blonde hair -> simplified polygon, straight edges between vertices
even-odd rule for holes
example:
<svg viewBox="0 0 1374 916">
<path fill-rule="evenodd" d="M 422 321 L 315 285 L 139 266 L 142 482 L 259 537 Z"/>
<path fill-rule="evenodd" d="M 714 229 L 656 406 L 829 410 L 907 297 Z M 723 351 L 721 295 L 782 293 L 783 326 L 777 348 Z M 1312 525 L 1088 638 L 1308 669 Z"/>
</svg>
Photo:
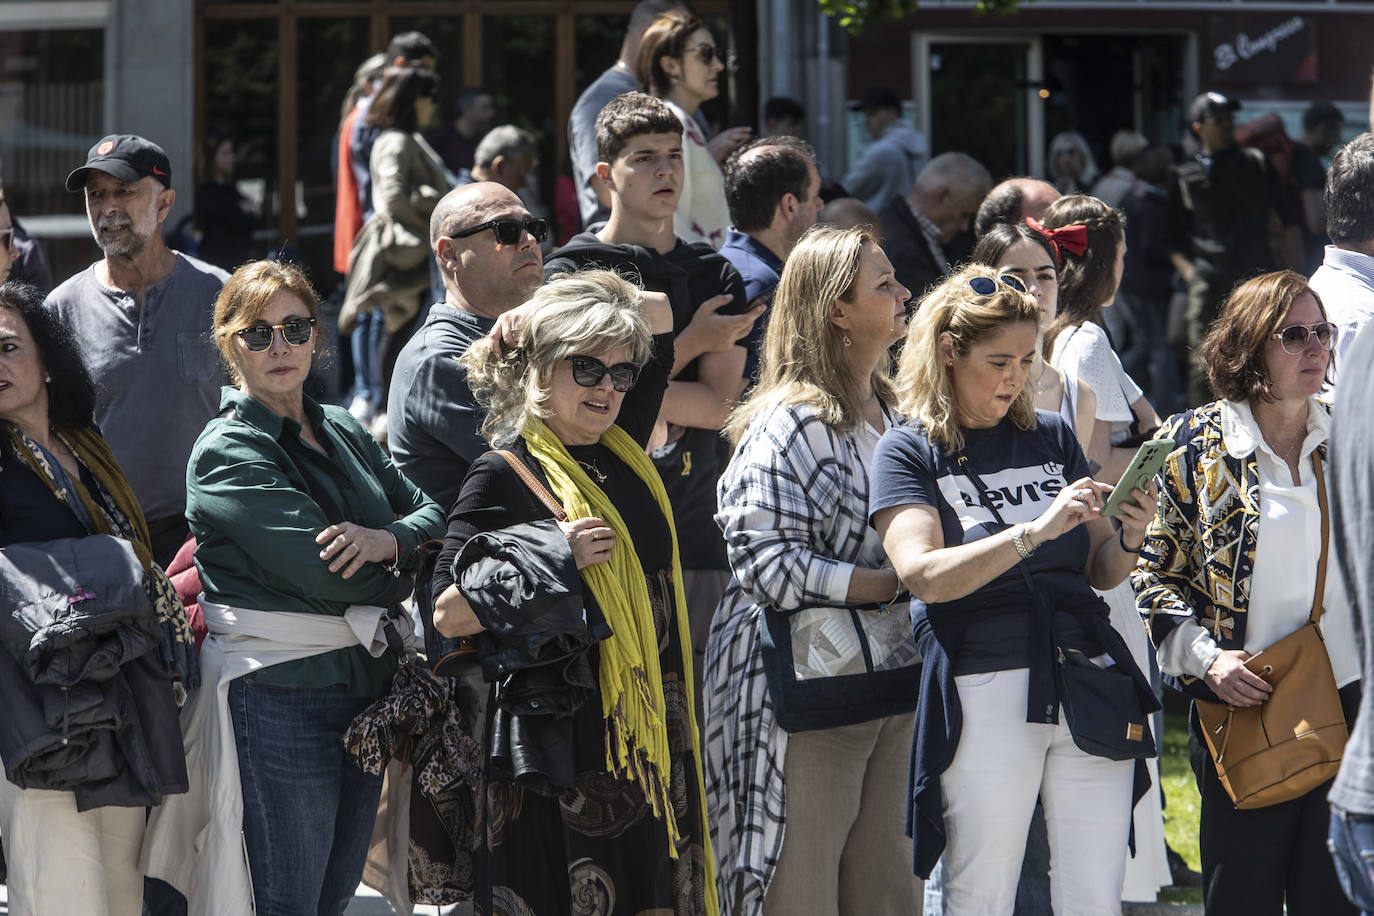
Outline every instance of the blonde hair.
<svg viewBox="0 0 1374 916">
<path fill-rule="evenodd" d="M 852 300 L 864 246 L 880 247 L 868 228 L 847 229 L 818 225 L 803 235 L 788 256 L 770 308 L 760 361 L 760 378 L 747 400 L 733 411 L 723 429 L 731 443 L 738 443 L 753 418 L 776 406 L 806 404 L 814 406 L 822 423 L 841 432 L 855 429 L 862 420 L 861 380 L 852 375 L 843 344 L 844 331 L 831 321 L 832 304 Z M 894 405 L 890 357 L 883 357 L 871 376 L 873 390 L 883 404 Z"/>
<path fill-rule="evenodd" d="M 990 266 L 970 264 L 955 272 L 926 295 L 910 325 L 896 375 L 896 392 L 900 411 L 923 424 L 931 442 L 952 453 L 962 450 L 964 439 L 953 382 L 954 367 L 945 365 L 940 343 L 942 334 L 949 333 L 956 357 L 966 356 L 974 346 L 1011 324 L 1024 322 L 1036 325 L 1039 310 L 1034 298 L 997 281 L 995 290 L 989 295 L 978 295 L 968 284 L 973 277 L 997 278 L 998 272 Z M 1009 408 L 1008 416 L 1022 430 L 1035 427 L 1032 387 L 1025 384 Z"/>
<path fill-rule="evenodd" d="M 211 338 L 218 350 L 225 368 L 236 385 L 242 383 L 242 375 L 236 362 L 233 338 L 235 332 L 252 326 L 256 323 L 271 299 L 279 292 L 284 290 L 296 296 L 306 307 L 310 317 L 316 321 L 312 343 L 312 359 L 319 360 L 325 355 L 323 328 L 319 327 L 320 315 L 319 300 L 305 273 L 294 265 L 269 259 L 246 263 L 233 272 L 220 291 L 213 306 Z"/>
<path fill-rule="evenodd" d="M 488 410 L 480 432 L 493 446 L 504 447 L 520 435 L 530 417 L 548 418 L 548 389 L 557 366 L 568 356 L 593 354 L 622 346 L 629 351 L 629 360 L 642 365 L 651 353 L 651 333 L 642 310 L 641 289 L 611 270 L 593 269 L 570 274 L 559 274 L 534 292 L 526 304 L 529 310 L 523 323 L 518 327 L 516 346 L 499 351 L 487 337 L 475 342 L 459 360 L 466 370 L 469 387 L 478 403 Z"/>
</svg>

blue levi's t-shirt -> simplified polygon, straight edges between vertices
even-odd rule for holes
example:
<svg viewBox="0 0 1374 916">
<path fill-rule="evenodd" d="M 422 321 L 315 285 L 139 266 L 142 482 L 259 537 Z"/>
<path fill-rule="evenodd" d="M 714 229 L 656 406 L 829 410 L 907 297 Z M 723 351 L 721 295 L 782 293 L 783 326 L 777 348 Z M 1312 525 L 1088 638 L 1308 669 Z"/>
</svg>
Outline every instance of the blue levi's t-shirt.
<svg viewBox="0 0 1374 916">
<path fill-rule="evenodd" d="M 915 423 L 890 429 L 882 438 L 875 453 L 868 518 L 881 510 L 911 504 L 929 505 L 938 510 L 946 548 L 971 542 L 1004 531 L 987 505 L 994 505 L 1008 527 L 1033 521 L 1046 511 L 1064 485 L 1089 475 L 1088 464 L 1068 424 L 1056 414 L 1038 410 L 1036 427 L 1022 431 L 1009 418 L 988 429 L 966 429 L 963 455 L 987 488 L 985 496 L 959 465 L 958 458 L 931 444 L 923 427 Z M 911 603 L 912 616 L 928 615 L 952 660 L 955 676 L 1029 667 L 1030 602 L 1022 573 L 1014 566 L 975 592 L 954 602 L 927 604 L 914 598 Z M 1072 596 L 1077 607 L 1095 598 L 1084 574 L 1091 539 L 1085 526 L 1080 525 L 1058 538 L 1040 545 L 1025 564 L 1037 588 L 1053 587 L 1046 573 L 1073 573 L 1053 577 L 1055 583 L 1080 582 L 1082 593 Z M 1096 656 L 1103 651 L 1070 612 L 1055 612 L 1054 643 Z M 1097 601 L 1105 618 L 1109 613 L 1105 604 Z M 957 645 L 947 644 L 957 633 Z"/>
</svg>

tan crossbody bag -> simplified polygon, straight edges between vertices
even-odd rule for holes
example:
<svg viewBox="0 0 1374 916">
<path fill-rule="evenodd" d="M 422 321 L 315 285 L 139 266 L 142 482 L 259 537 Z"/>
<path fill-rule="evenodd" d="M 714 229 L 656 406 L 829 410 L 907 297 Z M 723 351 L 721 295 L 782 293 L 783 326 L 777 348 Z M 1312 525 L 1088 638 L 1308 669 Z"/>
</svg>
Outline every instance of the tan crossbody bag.
<svg viewBox="0 0 1374 916">
<path fill-rule="evenodd" d="M 1195 702 L 1201 724 L 1219 779 L 1238 809 L 1262 808 L 1299 797 L 1337 775 L 1349 734 L 1319 620 L 1322 615 L 1329 540 L 1328 507 L 1322 465 L 1314 452 L 1313 460 L 1321 518 L 1321 545 L 1312 610 L 1309 619 L 1302 627 L 1250 658 L 1245 666 L 1274 687 L 1268 699 L 1256 707 L 1238 707 L 1203 701 Z"/>
</svg>

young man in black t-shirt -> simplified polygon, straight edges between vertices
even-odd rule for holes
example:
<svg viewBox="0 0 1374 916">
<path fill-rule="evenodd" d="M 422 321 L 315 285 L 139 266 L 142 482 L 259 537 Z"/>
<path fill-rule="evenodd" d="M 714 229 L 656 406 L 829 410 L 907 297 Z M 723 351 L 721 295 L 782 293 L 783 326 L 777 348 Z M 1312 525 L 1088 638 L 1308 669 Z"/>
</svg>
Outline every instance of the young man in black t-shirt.
<svg viewBox="0 0 1374 916">
<path fill-rule="evenodd" d="M 723 539 L 714 522 L 716 484 L 729 453 L 718 432 L 732 404 L 743 393 L 746 352 L 736 343 L 747 335 L 763 308 L 748 309 L 743 281 L 728 261 L 704 243 L 688 243 L 674 236 L 673 218 L 683 184 L 682 123 L 661 100 L 633 91 L 616 97 L 604 107 L 596 122 L 598 153 L 597 175 L 611 194 L 611 218 L 600 232 L 579 234 L 545 263 L 545 277 L 590 266 L 607 267 L 638 275 L 645 289 L 667 294 L 673 311 L 675 336 L 674 371 L 660 413 L 668 428 L 667 442 L 652 453 L 674 509 L 696 665 L 700 667 L 711 618 L 730 578 Z"/>
</svg>

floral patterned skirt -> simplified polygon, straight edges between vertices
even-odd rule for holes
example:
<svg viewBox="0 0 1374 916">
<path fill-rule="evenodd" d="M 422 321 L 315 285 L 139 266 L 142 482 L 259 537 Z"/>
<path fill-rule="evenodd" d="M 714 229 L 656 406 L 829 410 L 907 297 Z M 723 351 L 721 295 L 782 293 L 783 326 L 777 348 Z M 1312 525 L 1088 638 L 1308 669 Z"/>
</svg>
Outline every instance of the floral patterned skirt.
<svg viewBox="0 0 1374 916">
<path fill-rule="evenodd" d="M 659 572 L 648 577 L 651 604 L 658 634 L 671 763 L 670 793 L 682 839 L 673 858 L 664 824 L 654 815 L 638 784 L 611 775 L 605 768 L 605 727 L 599 694 L 576 712 L 574 726 L 575 786 L 551 797 L 507 780 L 492 779 L 486 784 L 486 844 L 477 853 L 476 913 L 488 916 L 640 916 L 702 916 L 705 912 L 706 863 L 699 788 L 700 768 L 692 750 L 691 689 L 685 682 L 682 645 L 678 635 L 669 575 Z"/>
</svg>

